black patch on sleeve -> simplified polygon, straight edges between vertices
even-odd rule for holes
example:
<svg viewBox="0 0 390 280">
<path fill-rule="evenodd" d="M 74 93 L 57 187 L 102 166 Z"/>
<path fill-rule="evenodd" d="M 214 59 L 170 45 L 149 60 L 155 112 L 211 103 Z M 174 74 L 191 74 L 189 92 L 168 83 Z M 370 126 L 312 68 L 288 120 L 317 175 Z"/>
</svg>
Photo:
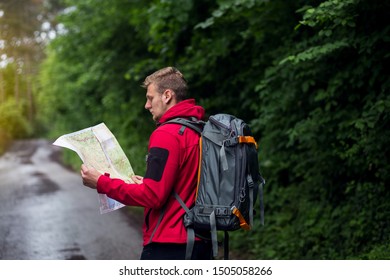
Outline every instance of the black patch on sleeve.
<svg viewBox="0 0 390 280">
<path fill-rule="evenodd" d="M 144 177 L 147 178 L 151 179 L 158 182 L 161 180 L 167 161 L 169 153 L 170 152 L 166 149 L 155 147 L 154 147 L 149 150 L 149 153 L 147 159 L 147 168 L 146 173 Z"/>
</svg>

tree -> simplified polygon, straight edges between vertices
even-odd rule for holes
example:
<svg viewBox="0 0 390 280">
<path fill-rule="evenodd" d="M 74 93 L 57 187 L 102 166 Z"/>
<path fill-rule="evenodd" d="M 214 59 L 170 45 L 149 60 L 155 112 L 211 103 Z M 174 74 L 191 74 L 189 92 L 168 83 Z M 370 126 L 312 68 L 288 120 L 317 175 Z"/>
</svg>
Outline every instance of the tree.
<svg viewBox="0 0 390 280">
<path fill-rule="evenodd" d="M 55 4 L 59 1 L 27 0 L 2 0 L 0 3 L 0 34 L 1 38 L 0 43 L 0 103 L 4 104 L 3 109 L 13 104 L 16 107 L 9 109 L 13 112 L 17 112 L 21 115 L 17 117 L 28 120 L 28 122 L 15 122 L 14 125 L 21 124 L 19 128 L 10 130 L 8 125 L 0 127 L 1 133 L 6 138 L 10 140 L 15 137 L 20 137 L 25 136 L 32 132 L 32 127 L 35 117 L 34 81 L 37 74 L 40 61 L 43 59 L 43 48 L 47 42 L 48 37 L 47 34 L 52 31 L 48 22 L 48 18 L 52 17 L 53 7 L 48 4 Z M 1 119 L 2 124 L 6 118 L 3 113 Z M 45 30 L 41 30 L 43 25 L 46 25 Z M 15 131 L 20 131 L 14 135 Z"/>
<path fill-rule="evenodd" d="M 284 232 L 275 235 L 273 240 L 257 238 L 264 251 L 264 257 L 273 258 L 277 255 L 298 258 L 383 258 L 388 247 L 386 243 L 389 237 L 389 226 L 383 217 L 389 214 L 389 197 L 386 187 L 389 183 L 388 168 L 388 132 L 384 129 L 389 123 L 389 80 L 384 71 L 389 59 L 387 55 L 389 26 L 386 22 L 388 5 L 380 1 L 323 1 L 317 6 L 306 6 L 299 10 L 303 17 L 296 29 L 298 40 L 291 46 L 286 47 L 283 55 L 275 65 L 268 68 L 264 77 L 257 87 L 259 95 L 259 117 L 254 121 L 256 131 L 262 131 L 266 174 L 272 187 L 269 194 L 269 200 L 277 203 L 269 205 L 270 216 L 268 232 L 282 228 Z M 273 244 L 272 251 L 267 244 Z M 288 240 L 283 237 L 290 236 Z"/>
<path fill-rule="evenodd" d="M 39 99 L 40 107 L 40 117 L 49 129 L 49 137 L 57 137 L 61 134 L 91 126 L 104 121 L 118 138 L 120 142 L 131 158 L 135 155 L 139 158 L 143 158 L 146 151 L 147 138 L 142 137 L 152 128 L 142 106 L 145 96 L 138 80 L 129 80 L 131 75 L 128 71 L 129 67 L 146 56 L 142 36 L 133 29 L 129 12 L 134 11 L 146 5 L 145 1 L 112 1 L 66 1 L 68 7 L 58 19 L 63 26 L 64 32 L 52 41 L 47 51 L 48 58 L 42 67 Z M 144 163 L 139 161 L 133 168 L 141 170 L 145 168 Z"/>
</svg>

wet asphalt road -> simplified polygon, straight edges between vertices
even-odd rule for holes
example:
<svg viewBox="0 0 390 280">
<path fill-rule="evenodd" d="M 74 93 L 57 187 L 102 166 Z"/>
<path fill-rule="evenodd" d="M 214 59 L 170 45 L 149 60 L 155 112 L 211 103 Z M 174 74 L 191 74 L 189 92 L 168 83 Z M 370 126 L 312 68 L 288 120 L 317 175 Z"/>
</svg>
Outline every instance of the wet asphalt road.
<svg viewBox="0 0 390 280">
<path fill-rule="evenodd" d="M 0 159 L 0 259 L 9 260 L 58 260 L 75 259 L 108 260 L 139 259 L 141 251 L 141 225 L 139 220 L 129 214 L 128 208 L 124 207 L 113 212 L 101 215 L 99 211 L 98 198 L 96 191 L 83 186 L 79 173 L 70 171 L 56 161 L 60 148 L 53 146 L 47 140 L 24 140 L 15 142 L 11 148 Z"/>
</svg>

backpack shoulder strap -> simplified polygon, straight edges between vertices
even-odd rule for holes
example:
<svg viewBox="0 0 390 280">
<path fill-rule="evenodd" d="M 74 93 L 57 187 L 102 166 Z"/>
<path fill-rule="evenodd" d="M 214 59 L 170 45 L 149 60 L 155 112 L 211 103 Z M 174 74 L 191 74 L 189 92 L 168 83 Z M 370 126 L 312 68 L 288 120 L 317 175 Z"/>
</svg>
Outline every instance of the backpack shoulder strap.
<svg viewBox="0 0 390 280">
<path fill-rule="evenodd" d="M 195 118 L 186 119 L 188 118 L 182 118 L 178 117 L 180 118 L 175 118 L 168 121 L 161 125 L 173 123 L 183 125 L 179 132 L 179 134 L 183 134 L 185 128 L 187 127 L 195 131 L 199 134 L 201 134 L 203 130 L 205 123 L 204 121 L 198 120 Z"/>
<path fill-rule="evenodd" d="M 185 255 L 186 260 L 190 260 L 192 256 L 192 253 L 195 241 L 195 233 L 193 228 L 191 227 L 187 227 L 187 238 L 186 253 L 186 257 Z M 186 212 L 188 215 L 190 211 L 189 209 L 185 204 L 178 194 L 175 192 L 174 191 L 174 196 L 181 206 Z"/>
</svg>

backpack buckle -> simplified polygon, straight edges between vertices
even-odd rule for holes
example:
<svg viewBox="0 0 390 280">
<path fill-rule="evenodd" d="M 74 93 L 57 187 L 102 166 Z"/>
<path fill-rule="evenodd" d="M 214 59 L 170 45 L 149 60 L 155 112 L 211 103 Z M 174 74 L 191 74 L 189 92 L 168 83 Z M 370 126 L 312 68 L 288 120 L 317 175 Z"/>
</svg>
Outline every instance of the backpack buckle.
<svg viewBox="0 0 390 280">
<path fill-rule="evenodd" d="M 223 141 L 223 146 L 233 146 L 239 143 L 239 141 L 238 137 L 233 137 L 235 138 L 230 138 Z"/>
<path fill-rule="evenodd" d="M 215 215 L 218 216 L 226 216 L 230 215 L 231 212 L 230 209 L 225 207 L 226 208 L 216 208 L 215 211 Z"/>
</svg>

